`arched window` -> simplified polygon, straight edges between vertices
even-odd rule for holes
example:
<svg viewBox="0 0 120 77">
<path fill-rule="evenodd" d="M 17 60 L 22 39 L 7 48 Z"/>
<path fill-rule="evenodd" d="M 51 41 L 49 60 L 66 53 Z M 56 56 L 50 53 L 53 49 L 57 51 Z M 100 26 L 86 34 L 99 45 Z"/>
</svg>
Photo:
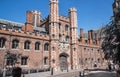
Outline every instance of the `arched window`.
<svg viewBox="0 0 120 77">
<path fill-rule="evenodd" d="M 5 48 L 5 44 L 6 40 L 5 38 L 0 38 L 0 48 Z"/>
<path fill-rule="evenodd" d="M 24 49 L 30 49 L 30 41 L 25 41 L 24 44 Z"/>
<path fill-rule="evenodd" d="M 68 31 L 69 30 L 69 26 L 67 24 L 65 27 L 65 31 Z"/>
<path fill-rule="evenodd" d="M 41 43 L 37 42 L 35 44 L 35 50 L 40 50 L 40 44 Z"/>
<path fill-rule="evenodd" d="M 44 57 L 44 65 L 47 65 L 48 63 L 48 57 Z"/>
<path fill-rule="evenodd" d="M 19 40 L 13 40 L 12 43 L 12 48 L 14 49 L 18 49 L 19 45 Z"/>
<path fill-rule="evenodd" d="M 44 45 L 44 51 L 48 51 L 49 45 L 50 44 L 46 43 Z"/>
<path fill-rule="evenodd" d="M 28 63 L 28 57 L 24 56 L 22 56 L 21 61 L 21 65 L 27 65 Z"/>
</svg>

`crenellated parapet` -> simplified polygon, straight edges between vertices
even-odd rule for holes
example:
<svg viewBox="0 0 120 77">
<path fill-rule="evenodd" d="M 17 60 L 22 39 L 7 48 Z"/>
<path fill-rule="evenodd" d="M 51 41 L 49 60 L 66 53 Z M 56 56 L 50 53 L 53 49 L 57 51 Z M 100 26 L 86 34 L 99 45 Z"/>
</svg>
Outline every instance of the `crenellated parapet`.
<svg viewBox="0 0 120 77">
<path fill-rule="evenodd" d="M 68 17 L 64 16 L 61 16 L 60 14 L 59 19 L 60 21 L 64 21 L 69 23 L 70 21 Z"/>
<path fill-rule="evenodd" d="M 12 35 L 11 34 L 14 36 L 24 37 L 37 39 L 41 39 L 42 41 L 42 39 L 46 40 L 50 40 L 49 35 L 45 35 L 41 34 L 28 32 L 16 30 L 11 29 L 1 28 L 0 30 L 0 34 Z"/>
</svg>

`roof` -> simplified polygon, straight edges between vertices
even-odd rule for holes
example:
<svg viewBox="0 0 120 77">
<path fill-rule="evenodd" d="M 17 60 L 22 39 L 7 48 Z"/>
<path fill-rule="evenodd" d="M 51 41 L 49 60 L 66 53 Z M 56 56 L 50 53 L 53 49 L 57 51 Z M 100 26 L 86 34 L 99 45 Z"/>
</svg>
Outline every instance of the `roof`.
<svg viewBox="0 0 120 77">
<path fill-rule="evenodd" d="M 5 24 L 9 24 L 15 26 L 21 27 L 25 24 L 21 23 L 15 22 L 3 19 L 0 19 L 0 23 Z"/>
<path fill-rule="evenodd" d="M 46 32 L 45 28 L 41 27 L 34 27 L 34 30 L 37 30 L 41 32 Z"/>
</svg>

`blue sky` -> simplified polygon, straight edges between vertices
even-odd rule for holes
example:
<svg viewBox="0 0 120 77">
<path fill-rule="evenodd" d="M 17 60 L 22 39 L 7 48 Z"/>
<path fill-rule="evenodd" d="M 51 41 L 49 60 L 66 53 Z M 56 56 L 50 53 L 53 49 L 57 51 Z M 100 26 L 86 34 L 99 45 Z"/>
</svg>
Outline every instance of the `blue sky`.
<svg viewBox="0 0 120 77">
<path fill-rule="evenodd" d="M 72 7 L 75 7 L 77 9 L 78 21 L 78 29 L 83 28 L 85 32 L 91 29 L 97 29 L 101 27 L 102 25 L 106 24 L 110 21 L 110 17 L 113 15 L 112 8 L 112 4 L 114 0 L 59 0 L 59 14 L 61 15 L 68 16 L 68 9 Z M 29 10 L 39 10 L 42 14 L 42 18 L 46 17 L 49 13 L 49 0 L 0 0 L 0 18 L 3 19 L 9 20 L 22 23 L 25 23 L 26 19 L 26 11 Z"/>
</svg>

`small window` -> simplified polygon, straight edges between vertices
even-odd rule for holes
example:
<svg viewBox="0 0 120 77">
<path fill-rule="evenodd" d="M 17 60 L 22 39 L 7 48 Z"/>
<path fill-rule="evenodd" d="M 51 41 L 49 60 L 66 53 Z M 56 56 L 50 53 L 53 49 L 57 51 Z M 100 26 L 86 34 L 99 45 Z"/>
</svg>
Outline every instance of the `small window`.
<svg viewBox="0 0 120 77">
<path fill-rule="evenodd" d="M 98 63 L 100 63 L 100 59 L 98 57 Z"/>
<path fill-rule="evenodd" d="M 88 42 L 88 40 L 85 40 L 86 45 Z"/>
<path fill-rule="evenodd" d="M 19 41 L 17 40 L 13 40 L 12 43 L 12 48 L 14 49 L 18 49 L 19 43 Z"/>
<path fill-rule="evenodd" d="M 53 58 L 52 63 L 55 63 L 55 60 Z"/>
<path fill-rule="evenodd" d="M 41 43 L 37 42 L 35 44 L 35 50 L 39 50 L 40 48 L 40 44 Z"/>
<path fill-rule="evenodd" d="M 76 48 L 73 48 L 74 51 L 76 51 Z"/>
<path fill-rule="evenodd" d="M 29 41 L 25 41 L 24 44 L 24 49 L 30 49 L 30 42 Z"/>
<path fill-rule="evenodd" d="M 83 49 L 86 50 L 86 48 Z"/>
<path fill-rule="evenodd" d="M 85 63 L 87 63 L 87 58 L 85 58 Z"/>
<path fill-rule="evenodd" d="M 22 57 L 21 60 L 21 65 L 27 65 L 28 63 L 27 64 L 28 57 Z"/>
<path fill-rule="evenodd" d="M 0 38 L 0 48 L 4 48 L 5 46 L 5 44 L 6 40 L 4 38 Z"/>
<path fill-rule="evenodd" d="M 47 42 L 44 46 L 44 50 L 47 51 L 48 51 L 49 45 Z"/>
<path fill-rule="evenodd" d="M 44 65 L 47 65 L 48 63 L 48 57 L 44 57 Z"/>
<path fill-rule="evenodd" d="M 69 41 L 69 36 L 66 36 L 66 41 Z"/>
<path fill-rule="evenodd" d="M 68 31 L 69 30 L 69 26 L 67 24 L 65 27 L 65 31 Z"/>
<path fill-rule="evenodd" d="M 98 54 L 100 52 L 98 48 Z"/>
<path fill-rule="evenodd" d="M 52 38 L 55 38 L 55 34 L 52 34 Z"/>
<path fill-rule="evenodd" d="M 62 37 L 60 33 L 59 36 L 59 40 L 62 40 Z"/>
<path fill-rule="evenodd" d="M 59 23 L 59 30 L 61 30 L 61 23 Z"/>
</svg>

